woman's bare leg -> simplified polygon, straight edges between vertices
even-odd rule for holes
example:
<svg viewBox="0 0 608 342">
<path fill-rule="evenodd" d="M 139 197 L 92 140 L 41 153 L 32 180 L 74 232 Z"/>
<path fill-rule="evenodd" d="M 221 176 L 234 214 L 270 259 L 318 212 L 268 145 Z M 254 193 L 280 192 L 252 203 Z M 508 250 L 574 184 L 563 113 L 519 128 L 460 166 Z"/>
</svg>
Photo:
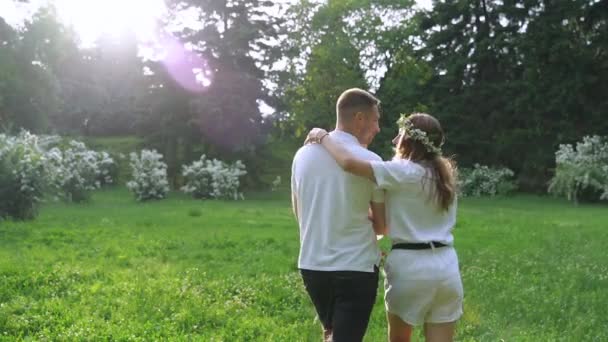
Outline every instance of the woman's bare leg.
<svg viewBox="0 0 608 342">
<path fill-rule="evenodd" d="M 394 314 L 387 312 L 388 328 L 389 342 L 409 342 L 411 338 L 413 327 L 405 322 L 398 316 Z"/>
<path fill-rule="evenodd" d="M 424 327 L 424 331 L 425 337 L 426 342 L 452 342 L 454 338 L 456 322 L 449 322 L 447 323 L 425 323 Z"/>
</svg>

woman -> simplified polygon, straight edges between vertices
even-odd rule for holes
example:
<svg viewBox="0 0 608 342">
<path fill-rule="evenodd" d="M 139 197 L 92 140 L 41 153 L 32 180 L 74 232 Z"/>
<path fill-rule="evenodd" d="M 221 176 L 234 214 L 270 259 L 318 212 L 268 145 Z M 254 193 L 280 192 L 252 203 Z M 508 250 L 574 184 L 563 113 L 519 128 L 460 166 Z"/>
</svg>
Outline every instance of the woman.
<svg viewBox="0 0 608 342">
<path fill-rule="evenodd" d="M 396 146 L 394 160 L 383 162 L 373 162 L 357 159 L 332 139 L 324 129 L 315 128 L 309 133 L 308 140 L 323 145 L 345 171 L 368 178 L 386 191 L 387 223 L 393 247 L 385 263 L 385 302 L 389 327 L 389 341 L 409 341 L 414 326 L 424 325 L 425 341 L 453 341 L 455 324 L 462 314 L 463 289 L 452 234 L 456 218 L 456 181 L 455 168 L 450 160 L 442 156 L 441 147 L 444 141 L 444 133 L 438 121 L 428 114 L 416 113 L 407 117 L 402 116 L 398 123 L 401 131 L 393 141 Z"/>
</svg>

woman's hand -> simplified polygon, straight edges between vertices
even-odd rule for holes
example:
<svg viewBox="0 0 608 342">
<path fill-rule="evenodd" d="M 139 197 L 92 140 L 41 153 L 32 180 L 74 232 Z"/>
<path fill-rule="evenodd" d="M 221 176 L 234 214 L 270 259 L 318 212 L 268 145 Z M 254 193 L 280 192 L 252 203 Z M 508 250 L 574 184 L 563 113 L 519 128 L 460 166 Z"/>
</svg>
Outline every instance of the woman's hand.
<svg viewBox="0 0 608 342">
<path fill-rule="evenodd" d="M 308 134 L 304 144 L 305 145 L 313 143 L 320 143 L 323 138 L 324 137 L 329 134 L 327 131 L 321 128 L 313 128 Z"/>
<path fill-rule="evenodd" d="M 309 133 L 304 141 L 304 145 L 315 143 L 321 144 L 324 148 L 344 171 L 360 176 L 364 177 L 375 183 L 376 182 L 370 162 L 363 159 L 359 159 L 347 148 L 336 139 L 333 139 L 326 130 L 319 128 L 313 128 Z"/>
</svg>

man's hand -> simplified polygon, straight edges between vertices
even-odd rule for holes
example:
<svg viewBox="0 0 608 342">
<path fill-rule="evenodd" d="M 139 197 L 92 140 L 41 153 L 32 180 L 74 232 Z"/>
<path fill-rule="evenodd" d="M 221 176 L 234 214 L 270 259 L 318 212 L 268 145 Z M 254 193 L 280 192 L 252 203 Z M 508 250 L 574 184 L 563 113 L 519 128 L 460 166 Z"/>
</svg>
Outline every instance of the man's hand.
<svg viewBox="0 0 608 342">
<path fill-rule="evenodd" d="M 374 219 L 374 214 L 372 209 L 370 205 L 370 207 L 368 211 L 368 219 L 373 225 L 375 224 Z M 377 234 L 376 237 L 377 241 L 378 240 L 382 239 L 385 235 L 381 234 Z M 375 228 L 374 230 L 376 230 Z"/>
<path fill-rule="evenodd" d="M 371 217 L 373 229 L 377 236 L 382 236 L 388 233 L 387 227 L 386 229 L 385 212 L 386 212 L 384 203 L 379 203 L 371 202 L 370 207 L 372 212 Z"/>
<path fill-rule="evenodd" d="M 315 143 L 320 143 L 323 137 L 327 135 L 328 133 L 327 131 L 321 128 L 313 128 L 308 134 L 305 140 L 304 145 Z"/>
</svg>

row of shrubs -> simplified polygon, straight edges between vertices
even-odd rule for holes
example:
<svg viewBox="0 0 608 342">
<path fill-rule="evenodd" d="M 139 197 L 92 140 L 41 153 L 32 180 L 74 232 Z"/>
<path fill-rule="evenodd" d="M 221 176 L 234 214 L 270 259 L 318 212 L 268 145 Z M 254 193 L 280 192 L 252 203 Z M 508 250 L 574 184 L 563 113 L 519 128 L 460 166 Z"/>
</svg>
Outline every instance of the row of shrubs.
<svg viewBox="0 0 608 342">
<path fill-rule="evenodd" d="M 65 144 L 60 136 L 37 136 L 24 131 L 17 136 L 0 135 L 0 218 L 30 219 L 36 216 L 39 203 L 45 198 L 60 199 L 71 202 L 84 202 L 90 199 L 92 191 L 108 184 L 112 184 L 118 171 L 116 161 L 106 152 L 99 152 L 87 149 L 84 143 L 73 140 Z M 203 155 L 199 160 L 181 168 L 185 183 L 181 190 L 199 199 L 207 198 L 220 199 L 243 199 L 243 194 L 238 191 L 240 184 L 239 177 L 246 174 L 245 165 L 240 161 L 230 164 L 215 159 L 209 160 Z M 131 179 L 127 183 L 127 187 L 139 201 L 165 198 L 170 189 L 167 177 L 167 166 L 162 160 L 162 155 L 152 150 L 142 150 L 141 153 L 130 153 Z"/>
<path fill-rule="evenodd" d="M 36 136 L 25 131 L 16 136 L 0 135 L 0 218 L 11 217 L 18 219 L 34 218 L 37 206 L 47 195 L 55 199 L 61 198 L 67 201 L 80 202 L 90 200 L 91 191 L 113 182 L 118 172 L 116 161 L 107 153 L 88 150 L 84 143 L 77 141 L 64 142 L 60 136 Z M 608 200 L 608 138 L 596 136 L 586 136 L 574 146 L 569 144 L 561 145 L 556 153 L 556 165 L 555 174 L 549 184 L 548 191 L 553 195 L 565 197 L 575 202 L 581 199 L 590 200 Z M 241 177 L 247 173 L 244 164 L 240 161 L 231 164 L 215 159 L 208 159 L 203 154 L 200 159 L 181 167 L 184 184 L 180 189 L 198 199 L 243 199 L 243 194 L 239 190 Z M 167 175 L 167 166 L 162 160 L 162 155 L 153 150 L 143 150 L 139 153 L 130 153 L 131 178 L 126 185 L 138 201 L 166 198 L 169 190 Z M 516 189 L 513 171 L 506 168 L 493 168 L 477 164 L 470 168 L 459 168 L 459 192 L 461 196 L 491 196 L 507 194 Z M 278 177 L 273 183 L 274 189 L 281 181 Z"/>
<path fill-rule="evenodd" d="M 247 173 L 245 165 L 239 160 L 231 164 L 215 159 L 208 159 L 203 155 L 191 164 L 182 166 L 182 174 L 185 184 L 179 189 L 197 199 L 229 199 L 233 200 L 244 199 L 243 193 L 239 192 L 240 182 L 239 178 Z M 165 198 L 169 190 L 169 183 L 167 177 L 167 166 L 162 160 L 162 155 L 153 150 L 144 150 L 139 154 L 130 153 L 132 172 L 132 180 L 126 183 L 127 187 L 135 196 L 138 201 Z"/>
<path fill-rule="evenodd" d="M 67 147 L 61 148 L 57 146 L 61 140 L 58 136 L 40 137 L 23 131 L 19 136 L 9 136 L 0 134 L 0 218 L 8 216 L 19 219 L 33 218 L 36 214 L 37 205 L 48 192 L 55 198 L 64 198 L 65 200 L 78 202 L 88 200 L 90 191 L 112 181 L 109 174 L 114 162 L 107 153 L 87 150 L 83 142 L 71 141 Z"/>
<path fill-rule="evenodd" d="M 574 145 L 570 144 L 560 144 L 555 156 L 556 165 L 553 176 L 548 185 L 548 193 L 558 197 L 564 197 L 576 203 L 582 200 L 591 202 L 604 200 L 608 200 L 608 138 L 595 135 L 585 137 Z M 459 169 L 459 187 L 461 196 L 474 196 L 506 194 L 514 190 L 516 186 L 513 180 L 514 173 L 507 168 L 499 169 L 476 165 L 471 169 Z"/>
</svg>

